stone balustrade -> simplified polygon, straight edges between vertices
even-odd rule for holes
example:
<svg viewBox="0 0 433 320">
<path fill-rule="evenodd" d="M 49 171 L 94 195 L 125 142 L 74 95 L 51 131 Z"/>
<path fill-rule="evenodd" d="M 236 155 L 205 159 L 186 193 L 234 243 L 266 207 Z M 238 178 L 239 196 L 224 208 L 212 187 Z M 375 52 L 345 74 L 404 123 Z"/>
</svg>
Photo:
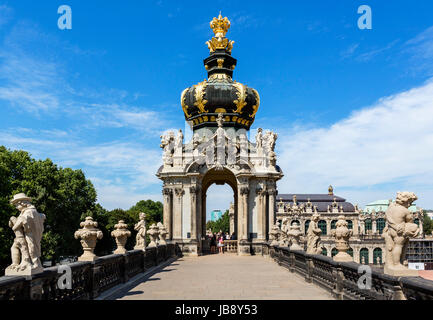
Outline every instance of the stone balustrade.
<svg viewBox="0 0 433 320">
<path fill-rule="evenodd" d="M 224 240 L 225 247 L 224 250 L 228 253 L 237 253 L 238 249 L 238 241 L 236 240 Z"/>
<path fill-rule="evenodd" d="M 286 268 L 291 272 L 295 272 L 304 277 L 306 282 L 313 282 L 331 293 L 333 297 L 339 300 L 433 300 L 433 281 L 427 280 L 420 277 L 397 277 L 388 275 L 373 269 L 371 272 L 371 289 L 361 289 L 358 285 L 358 281 L 364 272 L 357 273 L 361 264 L 353 262 L 336 262 L 332 258 L 325 256 L 308 254 L 303 251 L 297 251 L 291 250 L 286 247 L 269 246 L 269 253 L 271 258 L 280 265 Z"/>
<path fill-rule="evenodd" d="M 0 277 L 0 300 L 88 300 L 96 298 L 106 291 L 116 286 L 127 282 L 135 276 L 148 270 L 173 257 L 180 255 L 180 251 L 176 244 L 169 244 L 151 248 L 149 248 L 145 251 L 141 250 L 128 251 L 124 254 L 115 254 L 99 257 L 93 261 L 87 261 L 71 263 L 66 265 L 71 268 L 72 278 L 72 289 L 63 289 L 59 288 L 58 282 L 63 273 L 58 272 L 60 266 L 45 268 L 43 272 L 30 277 L 16 276 L 8 276 Z"/>
</svg>

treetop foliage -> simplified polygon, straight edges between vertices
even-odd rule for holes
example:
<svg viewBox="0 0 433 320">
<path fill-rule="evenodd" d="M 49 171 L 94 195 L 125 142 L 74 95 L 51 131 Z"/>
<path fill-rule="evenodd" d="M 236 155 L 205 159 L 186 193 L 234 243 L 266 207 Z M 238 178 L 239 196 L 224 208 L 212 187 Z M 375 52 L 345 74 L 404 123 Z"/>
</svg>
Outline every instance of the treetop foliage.
<svg viewBox="0 0 433 320">
<path fill-rule="evenodd" d="M 61 256 L 78 256 L 82 254 L 82 248 L 79 240 L 74 239 L 74 232 L 80 228 L 80 222 L 84 220 L 86 216 L 91 216 L 98 222 L 98 226 L 105 235 L 96 248 L 96 254 L 110 254 L 115 247 L 115 242 L 110 234 L 118 220 L 124 220 L 132 234 L 127 243 L 127 248 L 132 249 L 135 242 L 134 224 L 138 222 L 138 212 L 145 212 L 148 225 L 162 220 L 162 203 L 149 200 L 139 202 L 128 210 L 117 209 L 109 211 L 96 202 L 97 198 L 97 193 L 91 181 L 87 179 L 82 171 L 59 167 L 49 159 L 43 160 L 35 160 L 25 151 L 12 151 L 0 145 L 0 268 L 7 266 L 10 262 L 10 248 L 15 237 L 8 225 L 9 217 L 20 214 L 9 202 L 13 195 L 22 192 L 31 197 L 38 211 L 46 215 L 45 228 L 41 244 L 42 252 L 42 260 L 57 260 Z"/>
</svg>

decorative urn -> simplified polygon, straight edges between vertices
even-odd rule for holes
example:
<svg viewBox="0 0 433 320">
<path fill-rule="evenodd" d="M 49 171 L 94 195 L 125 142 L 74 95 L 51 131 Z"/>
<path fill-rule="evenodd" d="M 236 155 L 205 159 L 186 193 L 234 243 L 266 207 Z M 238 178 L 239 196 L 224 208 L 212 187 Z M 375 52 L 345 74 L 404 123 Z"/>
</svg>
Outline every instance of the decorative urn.
<svg viewBox="0 0 433 320">
<path fill-rule="evenodd" d="M 336 229 L 332 230 L 331 235 L 335 238 L 336 248 L 338 251 L 337 255 L 334 257 L 334 261 L 344 262 L 348 262 L 353 261 L 352 257 L 346 252 L 350 249 L 349 243 L 349 239 L 352 234 L 352 230 L 348 230 L 348 223 L 343 215 L 340 215 L 336 224 Z"/>
<path fill-rule="evenodd" d="M 113 227 L 116 229 L 111 232 L 111 236 L 114 237 L 117 245 L 117 249 L 112 253 L 117 254 L 125 254 L 127 251 L 125 247 L 126 242 L 127 238 L 131 236 L 131 232 L 127 229 L 128 225 L 123 222 L 125 221 L 121 220 Z"/>
<path fill-rule="evenodd" d="M 92 217 L 86 217 L 85 221 L 80 223 L 81 229 L 77 230 L 74 234 L 75 239 L 81 239 L 80 241 L 84 251 L 83 255 L 78 258 L 79 261 L 93 261 L 98 257 L 94 254 L 94 250 L 98 239 L 102 239 L 103 234 L 98 228 L 97 230 L 98 222 L 94 221 Z"/>
<path fill-rule="evenodd" d="M 149 234 L 150 241 L 149 246 L 148 244 L 147 248 L 157 247 L 157 241 L 159 233 L 158 227 L 154 224 L 152 224 L 147 232 L 148 236 Z"/>
<path fill-rule="evenodd" d="M 301 230 L 300 231 L 300 226 L 299 224 L 295 222 L 290 228 L 287 234 L 289 236 L 291 243 L 290 250 L 303 250 L 303 248 L 299 245 L 302 234 L 303 234 Z"/>
</svg>

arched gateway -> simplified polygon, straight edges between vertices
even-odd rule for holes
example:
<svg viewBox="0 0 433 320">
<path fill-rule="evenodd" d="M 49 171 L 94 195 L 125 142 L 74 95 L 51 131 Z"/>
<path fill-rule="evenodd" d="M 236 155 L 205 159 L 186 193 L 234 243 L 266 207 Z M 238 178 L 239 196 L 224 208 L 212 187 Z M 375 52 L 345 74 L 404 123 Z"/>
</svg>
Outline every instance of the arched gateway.
<svg viewBox="0 0 433 320">
<path fill-rule="evenodd" d="M 211 20 L 211 26 L 216 36 L 207 42 L 211 55 L 203 61 L 208 74 L 208 79 L 183 91 L 181 97 L 181 104 L 187 121 L 193 129 L 193 136 L 190 142 L 185 143 L 181 129 L 177 134 L 171 132 L 161 137 L 161 147 L 163 151 L 163 166 L 158 170 L 157 177 L 163 181 L 163 193 L 164 203 L 163 216 L 164 224 L 169 232 L 168 239 L 178 243 L 184 253 L 201 254 L 206 231 L 206 192 L 210 185 L 228 183 L 234 191 L 234 208 L 231 208 L 232 224 L 238 240 L 238 254 L 255 253 L 262 249 L 260 244 L 268 240 L 268 233 L 275 221 L 276 182 L 283 177 L 282 171 L 276 164 L 275 144 L 277 137 L 275 133 L 258 129 L 254 143 L 250 142 L 247 136 L 261 102 L 257 91 L 231 79 L 237 60 L 230 56 L 234 41 L 229 41 L 225 36 L 230 26 L 229 20 L 220 16 Z"/>
</svg>

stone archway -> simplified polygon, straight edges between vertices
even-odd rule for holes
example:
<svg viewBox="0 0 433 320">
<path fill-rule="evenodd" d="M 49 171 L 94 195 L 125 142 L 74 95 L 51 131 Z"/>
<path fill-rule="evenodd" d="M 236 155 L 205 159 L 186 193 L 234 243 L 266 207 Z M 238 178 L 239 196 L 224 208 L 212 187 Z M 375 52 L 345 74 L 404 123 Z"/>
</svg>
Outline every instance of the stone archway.
<svg viewBox="0 0 433 320">
<path fill-rule="evenodd" d="M 237 186 L 238 184 L 235 176 L 230 170 L 226 169 L 220 171 L 213 169 L 207 172 L 202 181 L 201 206 L 201 211 L 199 215 L 198 219 L 201 219 L 201 223 L 202 227 L 201 234 L 206 234 L 206 228 L 207 196 L 207 191 L 212 184 L 222 185 L 227 184 L 232 188 L 234 201 L 233 199 L 234 210 L 233 215 L 236 237 L 239 231 L 237 230 L 238 222 L 238 197 Z"/>
</svg>

